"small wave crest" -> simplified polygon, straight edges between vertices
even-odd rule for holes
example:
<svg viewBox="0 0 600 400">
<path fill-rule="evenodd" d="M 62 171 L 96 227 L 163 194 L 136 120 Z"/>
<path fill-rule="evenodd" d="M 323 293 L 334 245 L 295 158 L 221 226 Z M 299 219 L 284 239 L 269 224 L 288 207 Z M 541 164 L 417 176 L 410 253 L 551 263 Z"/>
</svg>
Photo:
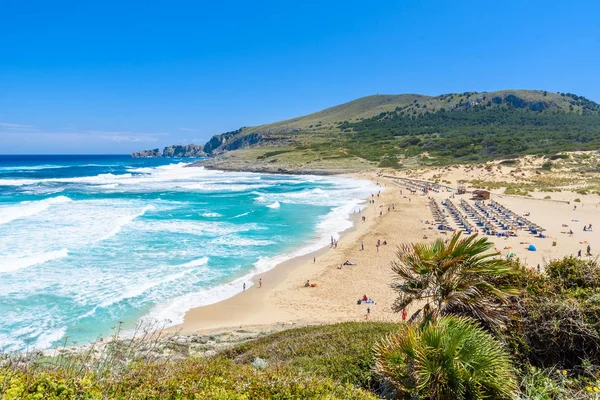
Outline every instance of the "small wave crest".
<svg viewBox="0 0 600 400">
<path fill-rule="evenodd" d="M 267 205 L 267 207 L 272 209 L 276 209 L 280 208 L 280 203 L 277 201 L 274 202 L 274 203 Z"/>
<path fill-rule="evenodd" d="M 0 272 L 12 272 L 33 266 L 43 264 L 47 262 L 68 256 L 68 249 L 64 248 L 60 250 L 48 252 L 16 258 L 0 259 Z"/>
<path fill-rule="evenodd" d="M 206 212 L 200 215 L 204 216 L 202 217 L 213 218 L 222 217 L 222 215 L 216 212 Z"/>
<path fill-rule="evenodd" d="M 53 205 L 70 202 L 73 200 L 65 196 L 60 196 L 37 201 L 30 201 L 22 202 L 16 205 L 6 206 L 0 208 L 0 225 L 13 221 L 17 219 L 29 217 L 47 210 Z"/>
</svg>

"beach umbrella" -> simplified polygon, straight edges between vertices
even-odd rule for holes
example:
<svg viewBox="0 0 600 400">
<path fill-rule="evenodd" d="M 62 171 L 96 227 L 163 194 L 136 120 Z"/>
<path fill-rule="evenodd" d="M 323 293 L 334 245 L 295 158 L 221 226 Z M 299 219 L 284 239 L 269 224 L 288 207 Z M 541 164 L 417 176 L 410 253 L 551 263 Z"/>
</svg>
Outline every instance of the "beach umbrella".
<svg viewBox="0 0 600 400">
<path fill-rule="evenodd" d="M 531 251 L 536 251 L 536 247 L 531 244 L 528 246 L 528 250 Z"/>
</svg>

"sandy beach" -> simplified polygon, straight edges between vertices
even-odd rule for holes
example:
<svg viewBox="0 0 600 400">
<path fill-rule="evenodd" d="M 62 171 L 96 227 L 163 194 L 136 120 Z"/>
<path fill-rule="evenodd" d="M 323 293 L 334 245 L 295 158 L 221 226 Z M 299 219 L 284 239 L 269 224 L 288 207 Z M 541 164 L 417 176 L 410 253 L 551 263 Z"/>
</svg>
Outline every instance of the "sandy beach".
<svg viewBox="0 0 600 400">
<path fill-rule="evenodd" d="M 355 215 L 355 226 L 342 234 L 337 248 L 325 248 L 311 254 L 290 260 L 263 274 L 253 277 L 254 285 L 236 296 L 212 305 L 192 309 L 187 313 L 183 324 L 172 327 L 169 331 L 185 333 L 239 329 L 259 329 L 366 319 L 367 307 L 370 308 L 369 320 L 386 321 L 401 320 L 400 315 L 393 312 L 391 306 L 397 295 L 390 287 L 393 277 L 390 266 L 399 245 L 406 243 L 448 237 L 426 222 L 432 220 L 428 195 L 440 202 L 449 197 L 451 192 L 430 193 L 426 195 L 418 192 L 413 195 L 394 179 L 370 173 L 351 175 L 358 179 L 370 179 L 382 186 L 381 196 L 373 198 L 375 204 L 367 204 L 362 213 Z M 591 245 L 593 255 L 597 251 L 598 235 L 600 231 L 600 209 L 597 205 L 597 195 L 581 196 L 582 203 L 569 203 L 568 193 L 563 193 L 564 201 L 557 201 L 495 194 L 491 198 L 521 215 L 529 211 L 529 219 L 545 228 L 547 237 L 543 240 L 527 232 L 519 232 L 517 237 L 505 238 L 489 236 L 503 257 L 512 251 L 521 262 L 532 268 L 564 255 L 576 255 L 580 248 L 585 258 L 587 244 Z M 364 295 L 374 300 L 374 304 L 357 304 L 357 300 Z M 584 224 L 598 228 L 596 232 L 583 231 Z M 468 194 L 456 197 L 455 201 L 471 198 Z M 527 250 L 528 244 L 535 244 L 536 252 Z M 378 240 L 387 241 L 387 245 L 376 246 Z M 338 267 L 348 260 L 355 265 Z M 307 280 L 318 286 L 304 287 Z"/>
</svg>

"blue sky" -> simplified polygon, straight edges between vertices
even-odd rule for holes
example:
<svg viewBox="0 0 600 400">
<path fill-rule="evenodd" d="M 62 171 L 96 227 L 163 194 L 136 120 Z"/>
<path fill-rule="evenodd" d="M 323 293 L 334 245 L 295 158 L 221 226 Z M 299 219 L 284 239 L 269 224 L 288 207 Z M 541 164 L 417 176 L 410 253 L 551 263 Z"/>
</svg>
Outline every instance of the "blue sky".
<svg viewBox="0 0 600 400">
<path fill-rule="evenodd" d="M 379 93 L 419 93 L 432 95 L 455 92 L 525 88 L 577 93 L 600 103 L 600 4 L 595 1 L 388 1 L 188 1 L 78 1 L 0 0 L 0 153 L 122 153 L 180 143 L 204 143 L 212 134 L 302 115 L 363 96 Z"/>
</svg>

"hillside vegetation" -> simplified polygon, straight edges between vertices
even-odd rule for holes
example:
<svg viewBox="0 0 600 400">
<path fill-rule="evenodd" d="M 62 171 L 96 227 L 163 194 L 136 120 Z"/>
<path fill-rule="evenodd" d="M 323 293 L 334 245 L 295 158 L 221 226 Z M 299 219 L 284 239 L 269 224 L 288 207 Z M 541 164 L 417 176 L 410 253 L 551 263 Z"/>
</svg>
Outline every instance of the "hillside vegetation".
<svg viewBox="0 0 600 400">
<path fill-rule="evenodd" d="M 553 93 L 529 90 L 508 90 L 488 93 L 467 92 L 460 94 L 447 94 L 434 97 L 414 94 L 369 96 L 298 118 L 254 127 L 246 127 L 213 137 L 204 148 L 208 155 L 218 157 L 206 164 L 215 167 L 226 166 L 231 169 L 272 170 L 307 170 L 324 169 L 363 170 L 369 166 L 401 167 L 403 163 L 438 164 L 482 161 L 504 157 L 532 154 L 550 155 L 561 151 L 588 150 L 600 147 L 600 105 L 583 97 L 568 93 Z M 248 157 L 243 153 L 250 147 L 260 149 L 254 152 L 255 157 Z M 286 156 L 282 157 L 273 147 L 286 147 Z M 235 153 L 223 162 L 225 152 Z M 344 159 L 343 168 L 338 166 L 340 159 Z"/>
</svg>

